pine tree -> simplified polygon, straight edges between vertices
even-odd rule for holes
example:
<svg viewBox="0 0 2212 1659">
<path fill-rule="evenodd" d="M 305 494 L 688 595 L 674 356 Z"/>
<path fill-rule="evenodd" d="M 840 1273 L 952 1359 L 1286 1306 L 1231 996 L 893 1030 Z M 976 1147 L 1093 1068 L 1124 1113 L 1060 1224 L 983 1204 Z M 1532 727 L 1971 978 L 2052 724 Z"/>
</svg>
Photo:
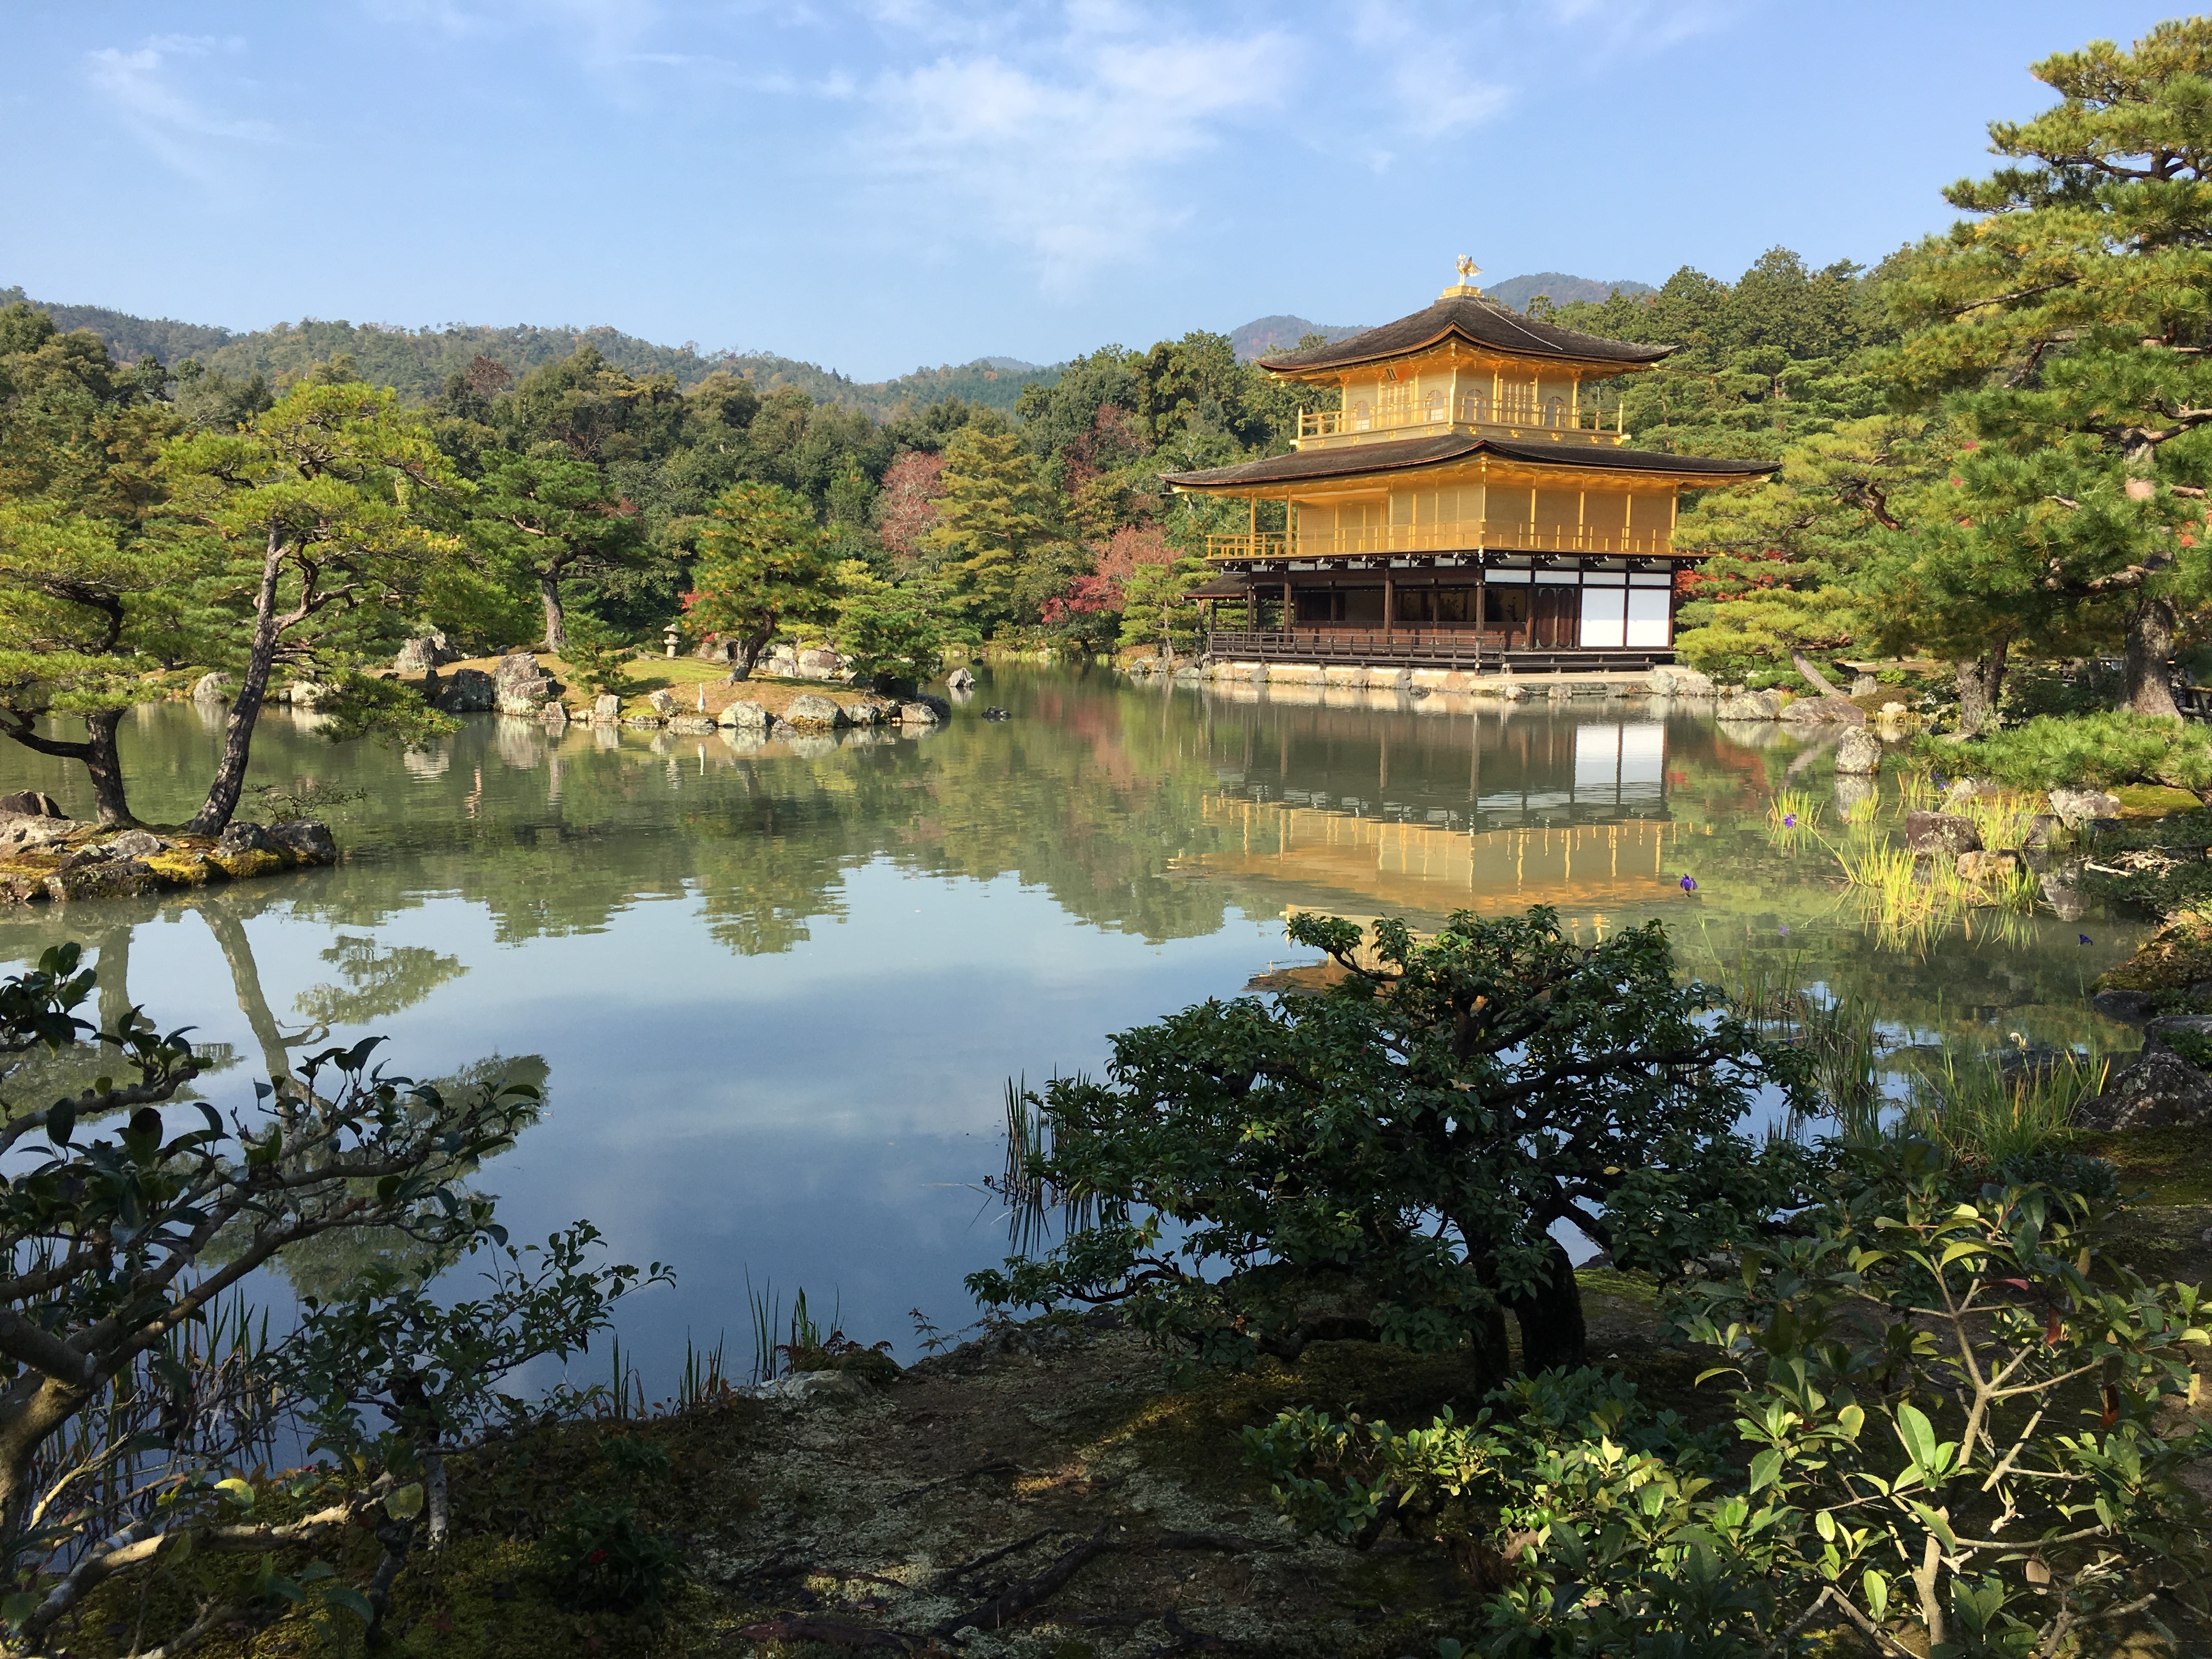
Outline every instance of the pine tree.
<svg viewBox="0 0 2212 1659">
<path fill-rule="evenodd" d="M 837 595 L 836 554 L 804 496 L 777 484 L 750 483 L 734 485 L 722 494 L 699 533 L 699 556 L 693 570 L 694 590 L 684 598 L 689 622 L 696 629 L 729 638 L 736 647 L 732 678 L 746 679 L 780 626 L 828 616 Z"/>
<path fill-rule="evenodd" d="M 1991 124 L 1992 149 L 2019 164 L 1949 187 L 1947 200 L 1976 216 L 1918 252 L 1896 293 L 1901 317 L 1919 325 L 1893 368 L 1899 384 L 1924 398 L 1943 396 L 1979 443 L 1958 460 L 1954 524 L 1942 550 L 1986 588 L 2033 599 L 2076 637 L 2124 638 L 2130 706 L 2142 714 L 2174 715 L 2166 668 L 2179 629 L 2212 597 L 2212 535 L 2206 534 L 2205 491 L 2212 478 L 2212 18 L 2161 23 L 2129 52 L 2103 41 L 2037 63 L 2032 72 L 2061 94 L 2061 102 L 2029 122 Z"/>
<path fill-rule="evenodd" d="M 242 683 L 228 719 L 223 750 L 206 799 L 190 826 L 197 834 L 219 834 L 235 812 L 270 677 L 279 658 L 341 672 L 371 653 L 388 650 L 411 599 L 434 577 L 450 574 L 460 542 L 434 527 L 462 487 L 419 417 L 399 410 L 394 392 L 340 379 L 314 376 L 239 431 L 198 434 L 171 443 L 161 466 L 173 491 L 173 513 L 201 532 L 198 545 L 212 571 L 197 584 L 196 602 L 214 624 L 214 654 L 236 661 Z"/>
<path fill-rule="evenodd" d="M 946 447 L 936 526 L 921 540 L 957 583 L 957 601 L 977 625 L 984 629 L 1012 619 L 1017 588 L 1031 552 L 1049 538 L 1049 500 L 1036 477 L 1033 460 L 1012 432 L 976 424 L 963 428 Z"/>
</svg>

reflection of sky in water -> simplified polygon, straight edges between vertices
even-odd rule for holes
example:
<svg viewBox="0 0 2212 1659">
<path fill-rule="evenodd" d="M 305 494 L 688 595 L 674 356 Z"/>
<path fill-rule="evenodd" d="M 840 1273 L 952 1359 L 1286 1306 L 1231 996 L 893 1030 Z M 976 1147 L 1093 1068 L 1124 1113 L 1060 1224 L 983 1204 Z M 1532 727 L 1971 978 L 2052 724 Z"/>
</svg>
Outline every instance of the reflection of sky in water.
<svg viewBox="0 0 2212 1659">
<path fill-rule="evenodd" d="M 1586 936 L 1662 916 L 1693 972 L 1725 979 L 1753 960 L 1870 998 L 1900 1026 L 1972 1023 L 2063 1041 L 2087 1031 L 2081 985 L 2130 945 L 2127 930 L 2101 926 L 2094 953 L 2039 922 L 2008 939 L 1950 940 L 1918 959 L 1881 951 L 1838 912 L 1832 860 L 1813 845 L 1778 848 L 1764 828 L 1772 788 L 1827 787 L 1771 729 L 1737 744 L 1704 720 L 1596 708 L 1456 709 L 1342 696 L 1134 691 L 1106 678 L 1000 671 L 978 701 L 1012 707 L 1018 719 L 805 755 L 735 752 L 719 738 L 659 739 L 480 720 L 428 755 L 325 745 L 277 714 L 256 741 L 257 775 L 360 792 L 330 813 L 350 858 L 341 868 L 167 900 L 17 911 L 0 917 L 0 957 L 21 961 L 58 938 L 82 938 L 165 1028 L 188 1023 L 241 1058 L 207 1085 L 213 1099 L 243 1098 L 259 1057 L 317 1019 L 337 1042 L 379 1032 L 395 1070 L 439 1078 L 496 1054 L 543 1059 L 551 1109 L 483 1177 L 518 1240 L 590 1217 L 622 1260 L 672 1261 L 681 1282 L 624 1309 L 623 1338 L 664 1389 L 685 1336 L 745 1340 L 744 1279 L 840 1303 L 849 1334 L 909 1349 L 909 1307 L 951 1328 L 973 1315 L 960 1278 L 1004 1253 L 981 1178 L 1000 1168 L 1004 1080 L 1101 1066 L 1108 1035 L 1206 996 L 1229 994 L 1286 952 L 1279 918 L 1294 906 L 1433 921 L 1464 905 L 1494 913 L 1551 902 Z M 126 727 L 137 807 L 156 822 L 190 812 L 217 738 L 189 708 L 146 709 Z M 0 747 L 0 787 L 40 787 L 81 807 L 87 792 L 67 768 Z"/>
</svg>

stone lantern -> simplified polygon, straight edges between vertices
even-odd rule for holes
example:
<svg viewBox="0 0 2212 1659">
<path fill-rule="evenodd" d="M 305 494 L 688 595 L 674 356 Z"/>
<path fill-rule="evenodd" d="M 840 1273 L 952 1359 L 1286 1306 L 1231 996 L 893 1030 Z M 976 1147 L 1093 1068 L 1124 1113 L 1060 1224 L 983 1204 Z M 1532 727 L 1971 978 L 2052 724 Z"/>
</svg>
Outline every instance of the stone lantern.
<svg viewBox="0 0 2212 1659">
<path fill-rule="evenodd" d="M 672 623 L 665 626 L 664 632 L 665 656 L 670 659 L 675 659 L 678 654 L 680 635 L 680 628 Z"/>
</svg>

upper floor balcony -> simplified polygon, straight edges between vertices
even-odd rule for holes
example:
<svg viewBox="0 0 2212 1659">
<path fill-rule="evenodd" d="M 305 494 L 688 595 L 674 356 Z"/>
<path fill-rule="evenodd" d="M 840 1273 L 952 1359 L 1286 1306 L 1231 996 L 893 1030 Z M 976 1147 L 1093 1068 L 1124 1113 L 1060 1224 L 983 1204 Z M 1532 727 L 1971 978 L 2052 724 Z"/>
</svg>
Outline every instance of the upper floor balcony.
<svg viewBox="0 0 2212 1659">
<path fill-rule="evenodd" d="M 1401 436 L 1436 435 L 1458 431 L 1480 435 L 1619 445 L 1626 441 L 1622 408 L 1580 407 L 1572 398 L 1557 395 L 1539 399 L 1525 389 L 1496 397 L 1481 390 L 1454 397 L 1440 388 L 1401 401 L 1371 404 L 1360 400 L 1340 410 L 1299 411 L 1299 447 L 1331 447 L 1386 432 Z"/>
<path fill-rule="evenodd" d="M 1673 554 L 1670 533 L 1660 529 L 1540 525 L 1524 520 L 1485 519 L 1401 525 L 1383 525 L 1316 532 L 1245 532 L 1208 535 L 1207 559 L 1213 561 L 1300 560 L 1495 550 L 1621 556 L 1662 556 Z"/>
</svg>

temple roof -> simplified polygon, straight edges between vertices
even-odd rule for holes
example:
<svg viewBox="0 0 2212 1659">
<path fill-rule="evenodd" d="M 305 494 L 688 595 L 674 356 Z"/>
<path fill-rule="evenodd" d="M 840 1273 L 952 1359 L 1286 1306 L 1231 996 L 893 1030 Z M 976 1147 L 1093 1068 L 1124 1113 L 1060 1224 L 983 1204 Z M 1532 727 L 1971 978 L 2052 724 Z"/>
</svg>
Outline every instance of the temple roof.
<svg viewBox="0 0 2212 1659">
<path fill-rule="evenodd" d="M 1424 311 L 1352 337 L 1304 351 L 1259 358 L 1261 368 L 1287 373 L 1340 368 L 1403 356 L 1428 348 L 1455 334 L 1474 344 L 1519 356 L 1547 356 L 1565 360 L 1642 365 L 1656 362 L 1679 349 L 1674 346 L 1643 345 L 1602 338 L 1526 317 L 1484 297 L 1449 292 Z"/>
<path fill-rule="evenodd" d="M 1780 464 L 1681 455 L 1595 445 L 1510 441 L 1464 434 L 1292 453 L 1229 466 L 1162 476 L 1170 484 L 1199 489 L 1389 473 L 1483 455 L 1542 466 L 1634 473 L 1711 476 L 1716 483 L 1745 481 L 1777 471 Z"/>
</svg>

